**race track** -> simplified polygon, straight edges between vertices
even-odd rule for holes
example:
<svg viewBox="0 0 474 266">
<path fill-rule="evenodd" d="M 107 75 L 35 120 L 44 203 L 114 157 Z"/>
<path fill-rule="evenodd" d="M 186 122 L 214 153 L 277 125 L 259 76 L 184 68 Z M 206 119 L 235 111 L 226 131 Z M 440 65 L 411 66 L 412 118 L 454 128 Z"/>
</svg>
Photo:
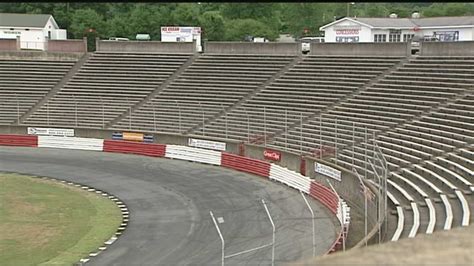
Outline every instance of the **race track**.
<svg viewBox="0 0 474 266">
<path fill-rule="evenodd" d="M 264 198 L 276 225 L 275 265 L 310 257 L 312 252 L 311 216 L 299 192 L 277 183 L 244 173 L 214 166 L 175 160 L 131 155 L 84 151 L 40 148 L 20 148 L 0 147 L 0 171 L 5 171 L 52 177 L 79 183 L 111 193 L 125 202 L 130 212 L 130 221 L 122 236 L 104 252 L 90 261 L 87 265 L 221 265 L 221 243 L 208 211 L 213 211 L 216 218 L 222 217 L 223 222 L 219 224 L 226 242 L 226 255 L 270 243 L 272 239 L 271 225 L 260 200 Z M 309 200 L 316 214 L 316 255 L 324 254 L 332 244 L 339 228 L 335 218 L 325 207 L 315 200 Z M 226 259 L 225 265 L 271 265 L 271 247 Z"/>
</svg>

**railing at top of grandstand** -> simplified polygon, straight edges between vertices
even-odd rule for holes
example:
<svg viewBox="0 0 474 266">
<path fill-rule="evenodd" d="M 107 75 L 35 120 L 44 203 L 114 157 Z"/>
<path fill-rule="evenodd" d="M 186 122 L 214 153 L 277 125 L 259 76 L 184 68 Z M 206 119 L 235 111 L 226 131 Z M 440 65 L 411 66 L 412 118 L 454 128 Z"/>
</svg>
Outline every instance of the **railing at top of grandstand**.
<svg viewBox="0 0 474 266">
<path fill-rule="evenodd" d="M 21 49 L 36 50 L 44 50 L 45 48 L 45 42 L 29 41 L 21 41 L 20 43 L 20 47 Z"/>
</svg>

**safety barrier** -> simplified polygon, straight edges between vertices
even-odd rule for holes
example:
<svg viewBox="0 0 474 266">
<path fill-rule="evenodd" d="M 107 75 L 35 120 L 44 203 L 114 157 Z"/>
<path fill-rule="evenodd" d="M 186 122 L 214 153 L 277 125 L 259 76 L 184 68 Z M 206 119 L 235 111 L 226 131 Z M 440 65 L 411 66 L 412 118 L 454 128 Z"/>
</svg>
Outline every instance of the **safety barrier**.
<svg viewBox="0 0 474 266">
<path fill-rule="evenodd" d="M 143 155 L 147 156 L 156 157 L 164 157 L 165 155 L 166 145 L 162 144 L 144 143 L 140 143 L 127 141 L 115 140 L 104 140 L 104 144 L 103 151 L 106 152 L 123 153 Z"/>
<path fill-rule="evenodd" d="M 221 165 L 221 152 L 210 150 L 203 149 L 184 146 L 176 145 L 166 145 L 165 157 L 168 158 L 178 159 L 204 163 L 215 165 Z"/>
<path fill-rule="evenodd" d="M 271 164 L 269 178 L 285 184 L 300 191 L 302 191 L 309 195 L 310 189 L 311 180 L 307 177 L 295 172 L 288 169 L 275 164 Z"/>
<path fill-rule="evenodd" d="M 103 144 L 104 140 L 102 139 L 71 137 L 42 136 L 38 136 L 38 147 L 43 148 L 54 148 L 73 149 L 86 150 L 99 151 L 103 151 Z"/>
<path fill-rule="evenodd" d="M 223 152 L 190 147 L 186 146 L 143 143 L 115 140 L 106 140 L 89 138 L 67 137 L 39 136 L 9 135 L 0 135 L 0 145 L 18 146 L 42 147 L 90 150 L 109 152 L 128 153 L 157 157 L 165 157 L 209 164 L 218 165 L 268 178 L 282 183 L 308 194 L 315 199 L 319 201 L 335 214 L 343 228 L 327 253 L 333 252 L 340 248 L 343 238 L 347 238 L 350 220 L 350 209 L 344 201 L 338 198 L 336 194 L 330 189 L 300 174 L 280 166 L 263 161 Z"/>
<path fill-rule="evenodd" d="M 222 152 L 222 159 L 221 166 L 253 174 L 268 178 L 270 174 L 270 163 L 237 155 L 232 154 L 224 152 Z"/>
<path fill-rule="evenodd" d="M 37 147 L 38 145 L 38 137 L 36 136 L 22 135 L 13 135 L 8 134 L 4 135 L 0 135 L 0 145 L 5 146 L 16 146 L 33 147 Z"/>
<path fill-rule="evenodd" d="M 337 197 L 332 190 L 316 182 L 311 182 L 310 191 L 309 195 L 318 200 L 330 210 L 335 214 L 337 213 L 338 205 L 339 205 Z"/>
</svg>

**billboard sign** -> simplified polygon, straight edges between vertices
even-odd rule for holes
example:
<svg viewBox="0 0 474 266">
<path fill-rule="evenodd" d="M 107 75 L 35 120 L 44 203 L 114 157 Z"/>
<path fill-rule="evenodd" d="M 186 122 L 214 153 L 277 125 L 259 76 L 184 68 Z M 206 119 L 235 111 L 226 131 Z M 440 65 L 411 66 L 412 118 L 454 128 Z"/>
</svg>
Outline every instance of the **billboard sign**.
<svg viewBox="0 0 474 266">
<path fill-rule="evenodd" d="M 36 135 L 53 136 L 72 137 L 74 136 L 74 129 L 53 128 L 45 128 L 33 127 L 29 127 L 28 126 L 27 131 L 29 135 Z"/>
<path fill-rule="evenodd" d="M 329 166 L 316 162 L 315 163 L 315 170 L 316 172 L 330 177 L 338 181 L 341 181 L 341 171 L 338 170 Z"/>
<path fill-rule="evenodd" d="M 189 138 L 188 141 L 188 146 L 200 148 L 216 150 L 223 151 L 227 150 L 226 149 L 226 143 L 222 142 L 210 141 L 206 140 Z"/>
</svg>

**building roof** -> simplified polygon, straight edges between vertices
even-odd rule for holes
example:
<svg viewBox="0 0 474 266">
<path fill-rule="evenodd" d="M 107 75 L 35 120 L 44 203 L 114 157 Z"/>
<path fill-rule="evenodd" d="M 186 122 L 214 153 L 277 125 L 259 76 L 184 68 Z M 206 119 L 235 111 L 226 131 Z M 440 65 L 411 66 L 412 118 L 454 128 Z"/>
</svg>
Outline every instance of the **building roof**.
<svg viewBox="0 0 474 266">
<path fill-rule="evenodd" d="M 338 23 L 344 20 L 349 20 L 373 28 L 408 28 L 421 27 L 419 28 L 428 27 L 444 27 L 467 26 L 474 26 L 474 16 L 459 16 L 457 17 L 439 17 L 419 18 L 415 19 L 413 18 L 354 18 L 346 17 L 323 26 L 319 28 L 323 30 L 330 26 Z"/>
<path fill-rule="evenodd" d="M 406 27 L 413 28 L 415 25 L 407 18 L 356 18 L 352 18 L 353 20 L 362 22 L 362 23 L 373 26 L 373 27 L 377 28 L 396 27 L 396 28 L 400 27 L 404 28 Z"/>
<path fill-rule="evenodd" d="M 53 16 L 52 15 L 46 14 L 29 14 L 7 13 L 0 13 L 0 27 L 25 27 L 40 28 L 44 28 L 49 19 Z M 53 24 L 58 28 L 59 28 L 56 23 L 53 17 Z"/>
</svg>

